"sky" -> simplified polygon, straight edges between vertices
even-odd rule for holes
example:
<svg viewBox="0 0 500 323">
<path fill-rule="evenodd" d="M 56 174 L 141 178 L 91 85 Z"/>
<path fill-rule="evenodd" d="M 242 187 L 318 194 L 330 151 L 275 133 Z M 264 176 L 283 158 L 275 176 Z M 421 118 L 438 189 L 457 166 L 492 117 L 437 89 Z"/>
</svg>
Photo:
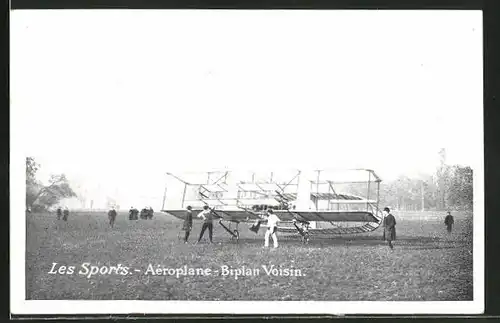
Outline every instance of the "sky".
<svg viewBox="0 0 500 323">
<path fill-rule="evenodd" d="M 65 173 L 77 189 L 103 204 L 106 196 L 116 197 L 127 204 L 160 206 L 165 182 L 164 173 L 227 167 L 280 168 L 366 167 L 375 170 L 382 179 L 389 180 L 401 174 L 432 173 L 439 162 L 438 149 L 446 148 L 448 163 L 480 167 L 483 151 L 482 112 L 483 100 L 482 17 L 480 11 L 307 11 L 101 10 L 30 11 L 11 12 L 11 144 L 21 155 L 34 157 L 41 164 L 40 177 L 45 178 L 51 173 Z"/>
</svg>

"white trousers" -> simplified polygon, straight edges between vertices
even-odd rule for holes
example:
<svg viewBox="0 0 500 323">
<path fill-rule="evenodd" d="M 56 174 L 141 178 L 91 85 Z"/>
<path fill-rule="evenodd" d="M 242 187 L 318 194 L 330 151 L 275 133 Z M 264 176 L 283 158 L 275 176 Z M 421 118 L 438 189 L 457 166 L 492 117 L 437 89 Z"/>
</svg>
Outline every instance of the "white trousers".
<svg viewBox="0 0 500 323">
<path fill-rule="evenodd" d="M 275 228 L 268 228 L 268 229 L 265 234 L 265 247 L 268 247 L 269 245 L 269 237 L 271 236 L 273 240 L 274 249 L 278 247 L 278 242 L 276 233 L 273 233 L 274 229 Z"/>
</svg>

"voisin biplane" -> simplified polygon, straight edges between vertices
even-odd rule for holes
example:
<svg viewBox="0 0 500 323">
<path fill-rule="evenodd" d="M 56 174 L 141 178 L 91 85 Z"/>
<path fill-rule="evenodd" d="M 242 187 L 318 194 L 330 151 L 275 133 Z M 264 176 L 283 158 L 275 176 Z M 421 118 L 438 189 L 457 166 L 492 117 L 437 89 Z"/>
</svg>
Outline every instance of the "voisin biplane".
<svg viewBox="0 0 500 323">
<path fill-rule="evenodd" d="M 272 171 L 259 172 L 222 170 L 200 173 L 167 174 L 167 181 L 163 203 L 162 211 L 180 219 L 184 219 L 188 204 L 192 207 L 193 219 L 197 219 L 197 215 L 205 205 L 209 206 L 222 227 L 229 233 L 232 239 L 239 239 L 238 223 L 261 223 L 265 227 L 265 212 L 271 207 L 280 220 L 277 231 L 290 234 L 297 233 L 304 242 L 315 236 L 331 236 L 347 234 L 361 234 L 376 230 L 383 222 L 383 216 L 379 206 L 379 192 L 381 179 L 371 169 L 356 169 L 344 170 L 326 169 L 310 171 Z"/>
</svg>

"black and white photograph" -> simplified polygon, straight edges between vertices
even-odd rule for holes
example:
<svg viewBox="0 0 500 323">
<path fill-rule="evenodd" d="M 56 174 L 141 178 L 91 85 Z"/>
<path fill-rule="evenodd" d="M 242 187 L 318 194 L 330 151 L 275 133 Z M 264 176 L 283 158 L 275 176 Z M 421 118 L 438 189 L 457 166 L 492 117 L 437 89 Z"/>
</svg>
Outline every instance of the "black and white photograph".
<svg viewBox="0 0 500 323">
<path fill-rule="evenodd" d="M 10 96 L 11 100 L 11 313 L 16 314 L 123 314 L 136 313 L 189 314 L 478 314 L 484 311 L 483 42 L 482 11 L 362 10 L 24 10 L 11 12 Z"/>
</svg>

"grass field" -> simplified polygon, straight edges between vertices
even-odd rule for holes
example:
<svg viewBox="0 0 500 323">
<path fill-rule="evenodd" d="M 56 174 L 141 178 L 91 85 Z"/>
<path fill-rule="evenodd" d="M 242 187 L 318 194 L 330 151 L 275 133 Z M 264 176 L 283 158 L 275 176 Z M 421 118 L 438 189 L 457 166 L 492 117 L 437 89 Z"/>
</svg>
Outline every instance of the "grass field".
<svg viewBox="0 0 500 323">
<path fill-rule="evenodd" d="M 196 220 L 188 245 L 179 241 L 180 220 L 157 212 L 152 220 L 128 221 L 127 214 L 119 213 L 114 229 L 109 228 L 105 213 L 72 213 L 68 222 L 59 221 L 51 214 L 27 214 L 26 299 L 135 300 L 273 300 L 374 301 L 399 300 L 425 301 L 450 300 L 472 300 L 472 215 L 455 214 L 456 224 L 454 232 L 448 236 L 440 218 L 424 213 L 425 219 L 420 213 L 395 215 L 398 222 L 395 249 L 392 253 L 381 239 L 382 231 L 378 230 L 369 234 L 313 240 L 309 245 L 301 245 L 298 239 L 281 239 L 278 249 L 263 249 L 263 229 L 257 236 L 248 230 L 246 224 L 240 224 L 241 238 L 238 244 L 229 241 L 229 236 L 218 224 L 214 224 L 214 244 L 210 246 L 205 239 L 201 244 L 194 245 L 202 225 Z M 173 268 L 210 268 L 213 272 L 208 276 L 187 276 L 145 274 L 149 265 Z M 258 274 L 238 277 L 222 275 L 222 265 L 238 268 L 260 269 Z M 82 264 L 101 267 L 104 273 L 112 266 L 128 267 L 128 275 L 121 269 L 113 272 L 88 276 Z M 300 269 L 292 272 L 298 276 L 268 276 L 262 266 Z M 75 267 L 72 274 L 50 274 L 54 262 L 57 268 L 62 265 Z"/>
</svg>

